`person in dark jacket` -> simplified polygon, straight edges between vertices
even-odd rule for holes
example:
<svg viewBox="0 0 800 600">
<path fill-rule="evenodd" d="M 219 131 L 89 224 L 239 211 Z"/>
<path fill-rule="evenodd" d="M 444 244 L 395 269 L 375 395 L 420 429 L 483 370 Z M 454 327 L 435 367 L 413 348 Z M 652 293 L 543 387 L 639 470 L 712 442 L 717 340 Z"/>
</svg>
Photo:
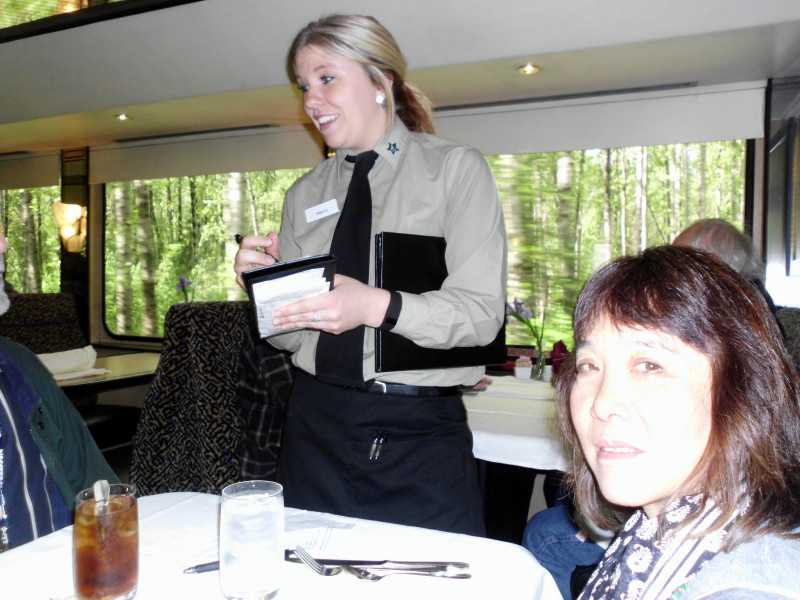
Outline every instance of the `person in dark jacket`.
<svg viewBox="0 0 800 600">
<path fill-rule="evenodd" d="M 97 479 L 118 480 L 96 445 L 80 415 L 58 386 L 46 368 L 30 350 L 6 338 L 0 336 L 0 553 L 71 524 L 75 496 L 81 490 L 92 485 Z M 10 307 L 3 283 L 5 238 L 0 234 L 0 316 Z"/>
</svg>

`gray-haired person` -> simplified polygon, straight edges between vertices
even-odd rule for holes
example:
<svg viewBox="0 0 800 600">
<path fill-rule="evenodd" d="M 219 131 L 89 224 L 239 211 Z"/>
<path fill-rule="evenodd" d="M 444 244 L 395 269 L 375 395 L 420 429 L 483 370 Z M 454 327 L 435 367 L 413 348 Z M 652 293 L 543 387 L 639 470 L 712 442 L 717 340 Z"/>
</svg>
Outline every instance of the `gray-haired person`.
<svg viewBox="0 0 800 600">
<path fill-rule="evenodd" d="M 764 298 L 773 315 L 776 313 L 776 307 L 765 286 L 765 265 L 757 253 L 750 238 L 727 221 L 717 218 L 708 218 L 695 221 L 680 233 L 673 241 L 673 245 L 693 248 L 710 252 L 716 256 L 756 287 Z"/>
</svg>

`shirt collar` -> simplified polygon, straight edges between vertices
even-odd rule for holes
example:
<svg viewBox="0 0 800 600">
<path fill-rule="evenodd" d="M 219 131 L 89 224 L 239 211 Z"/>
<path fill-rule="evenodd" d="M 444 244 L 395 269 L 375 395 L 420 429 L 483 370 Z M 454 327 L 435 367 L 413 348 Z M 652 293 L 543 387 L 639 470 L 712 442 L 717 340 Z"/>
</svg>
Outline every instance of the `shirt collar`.
<svg viewBox="0 0 800 600">
<path fill-rule="evenodd" d="M 373 148 L 385 162 L 392 166 L 393 170 L 397 168 L 408 147 L 408 143 L 410 136 L 410 132 L 400 118 L 396 115 L 393 126 L 389 133 L 382 137 Z M 341 148 L 337 150 L 334 158 L 337 165 L 337 171 L 341 174 L 343 163 L 347 164 L 345 160 L 346 156 L 351 155 L 356 155 L 359 153 L 351 149 Z M 345 168 L 353 169 L 351 165 Z"/>
</svg>

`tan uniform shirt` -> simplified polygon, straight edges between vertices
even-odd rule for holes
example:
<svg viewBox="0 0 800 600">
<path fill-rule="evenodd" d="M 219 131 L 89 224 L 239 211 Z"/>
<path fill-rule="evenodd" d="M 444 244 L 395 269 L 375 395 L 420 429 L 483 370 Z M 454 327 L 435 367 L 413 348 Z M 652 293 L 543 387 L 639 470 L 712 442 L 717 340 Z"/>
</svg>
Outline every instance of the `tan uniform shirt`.
<svg viewBox="0 0 800 600">
<path fill-rule="evenodd" d="M 505 318 L 506 242 L 503 216 L 493 176 L 484 158 L 477 150 L 425 134 L 411 133 L 397 118 L 395 126 L 374 148 L 379 157 L 369 175 L 372 198 L 372 235 L 384 231 L 445 237 L 448 275 L 440 290 L 419 294 L 402 293 L 402 310 L 393 331 L 424 347 L 439 348 L 485 345 L 494 339 Z M 344 160 L 346 155 L 357 153 L 342 149 L 295 183 L 287 193 L 279 239 L 282 260 L 328 253 L 353 170 L 353 164 Z M 483 367 L 454 368 L 380 373 L 376 379 L 406 384 L 443 386 L 476 383 L 484 372 Z M 291 351 L 293 364 L 309 373 L 315 374 L 315 357 L 318 331 L 305 330 L 272 337 L 270 341 L 274 346 Z M 374 329 L 367 327 L 365 331 L 363 373 L 366 380 L 375 378 Z M 339 210 L 319 219 L 319 212 L 307 210 L 334 199 Z M 374 285 L 375 244 L 370 251 L 370 284 Z"/>
</svg>

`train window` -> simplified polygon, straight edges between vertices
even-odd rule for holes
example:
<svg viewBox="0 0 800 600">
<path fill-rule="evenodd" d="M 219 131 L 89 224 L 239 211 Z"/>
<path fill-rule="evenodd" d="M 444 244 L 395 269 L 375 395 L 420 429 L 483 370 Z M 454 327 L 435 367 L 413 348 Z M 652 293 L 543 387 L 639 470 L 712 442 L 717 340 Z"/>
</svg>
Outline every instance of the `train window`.
<svg viewBox="0 0 800 600">
<path fill-rule="evenodd" d="M 163 336 L 164 315 L 173 303 L 189 301 L 240 300 L 246 297 L 235 282 L 232 264 L 237 247 L 232 237 L 236 233 L 264 233 L 279 227 L 284 194 L 291 184 L 304 173 L 305 169 L 283 170 L 182 177 L 106 183 L 104 277 L 105 323 L 110 333 L 120 336 Z"/>
<path fill-rule="evenodd" d="M 8 247 L 5 258 L 6 280 L 12 289 L 21 293 L 48 293 L 60 291 L 60 244 L 52 207 L 53 203 L 58 202 L 60 197 L 60 188 L 56 186 L 33 188 L 0 190 L 0 218 L 2 222 L 2 229 L 8 241 Z"/>
<path fill-rule="evenodd" d="M 508 299 L 519 298 L 532 310 L 537 325 L 544 321 L 544 347 L 549 348 L 557 339 L 571 343 L 571 317 L 578 292 L 589 275 L 599 264 L 617 256 L 634 253 L 649 246 L 670 243 L 676 234 L 696 219 L 708 217 L 724 218 L 740 228 L 744 225 L 744 191 L 745 141 L 731 141 L 514 155 L 489 156 L 503 204 L 508 238 Z M 531 336 L 518 321 L 508 320 L 507 339 L 509 344 L 531 344 Z"/>
<path fill-rule="evenodd" d="M 496 178 L 504 212 L 509 242 L 508 299 L 520 298 L 533 310 L 537 323 L 544 319 L 546 348 L 558 339 L 570 340 L 571 315 L 577 293 L 592 270 L 603 261 L 653 245 L 667 243 L 690 222 L 703 217 L 723 217 L 741 228 L 744 217 L 744 141 L 703 143 L 490 156 L 488 160 Z M 297 169 L 108 183 L 106 187 L 105 232 L 105 321 L 110 332 L 122 336 L 162 336 L 163 318 L 172 303 L 186 301 L 244 299 L 244 295 L 235 283 L 231 264 L 236 250 L 232 233 L 266 232 L 278 228 L 284 193 L 306 169 Z M 509 344 L 531 344 L 530 336 L 515 322 L 509 322 L 507 333 Z"/>
</svg>

